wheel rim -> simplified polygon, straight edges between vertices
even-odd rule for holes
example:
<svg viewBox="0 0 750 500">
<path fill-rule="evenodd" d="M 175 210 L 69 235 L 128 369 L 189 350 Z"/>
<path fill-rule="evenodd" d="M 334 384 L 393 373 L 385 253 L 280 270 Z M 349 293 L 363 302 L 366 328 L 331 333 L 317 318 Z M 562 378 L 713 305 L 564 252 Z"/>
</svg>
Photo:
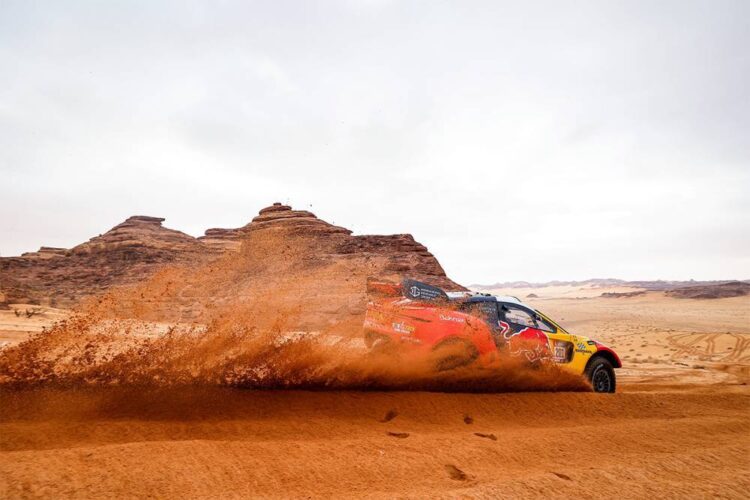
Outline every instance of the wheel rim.
<svg viewBox="0 0 750 500">
<path fill-rule="evenodd" d="M 612 381 L 610 375 L 608 371 L 602 367 L 596 368 L 596 370 L 592 378 L 592 384 L 594 388 L 595 392 L 610 392 L 611 388 Z"/>
</svg>

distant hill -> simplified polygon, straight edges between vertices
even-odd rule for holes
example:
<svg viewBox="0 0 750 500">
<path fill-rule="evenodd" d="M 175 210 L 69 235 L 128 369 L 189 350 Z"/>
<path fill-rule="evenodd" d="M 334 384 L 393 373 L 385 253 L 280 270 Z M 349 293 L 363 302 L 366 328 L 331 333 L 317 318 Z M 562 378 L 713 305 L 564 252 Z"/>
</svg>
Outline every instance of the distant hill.
<svg viewBox="0 0 750 500">
<path fill-rule="evenodd" d="M 676 298 L 709 299 L 745 296 L 750 294 L 750 283 L 738 281 L 718 284 L 701 285 L 679 288 L 667 291 L 666 295 Z"/>
<path fill-rule="evenodd" d="M 694 280 L 682 281 L 670 280 L 632 281 L 610 278 L 605 279 L 592 279 L 580 281 L 553 281 L 541 283 L 535 283 L 523 281 L 504 282 L 500 282 L 490 285 L 474 284 L 469 286 L 470 289 L 477 290 L 509 289 L 516 288 L 542 288 L 554 286 L 588 287 L 601 288 L 609 288 L 617 286 L 625 287 L 640 288 L 652 291 L 668 291 L 683 288 L 702 287 L 723 285 L 731 283 L 735 283 L 750 284 L 750 280 L 726 280 L 698 281 Z"/>
</svg>

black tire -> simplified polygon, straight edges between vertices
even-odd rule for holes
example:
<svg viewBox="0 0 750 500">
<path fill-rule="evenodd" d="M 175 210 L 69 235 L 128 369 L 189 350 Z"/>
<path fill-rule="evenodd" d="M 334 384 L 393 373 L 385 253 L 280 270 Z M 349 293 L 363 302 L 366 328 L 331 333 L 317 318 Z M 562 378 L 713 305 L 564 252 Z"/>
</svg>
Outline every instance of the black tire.
<svg viewBox="0 0 750 500">
<path fill-rule="evenodd" d="M 594 391 L 598 393 L 616 393 L 616 380 L 614 368 L 610 362 L 603 357 L 599 356 L 591 360 L 587 368 L 586 373 L 587 378 L 590 382 Z"/>
<path fill-rule="evenodd" d="M 433 348 L 432 357 L 433 355 L 435 369 L 438 371 L 446 371 L 469 365 L 478 358 L 479 352 L 474 344 L 466 340 L 458 338 L 450 338 L 443 341 Z"/>
</svg>

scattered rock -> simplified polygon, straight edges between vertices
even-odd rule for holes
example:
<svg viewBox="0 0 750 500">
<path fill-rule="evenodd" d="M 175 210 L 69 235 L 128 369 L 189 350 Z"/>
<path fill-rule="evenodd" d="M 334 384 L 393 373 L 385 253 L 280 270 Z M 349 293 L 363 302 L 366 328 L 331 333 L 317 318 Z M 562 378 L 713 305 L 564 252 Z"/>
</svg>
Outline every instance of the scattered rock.
<svg viewBox="0 0 750 500">
<path fill-rule="evenodd" d="M 398 438 L 403 439 L 408 438 L 410 434 L 409 433 L 401 432 L 403 433 L 387 431 L 387 435 Z"/>
<path fill-rule="evenodd" d="M 388 422 L 392 420 L 397 416 L 398 416 L 398 412 L 394 409 L 389 409 L 384 416 L 384 417 L 379 421 L 383 423 Z"/>
<path fill-rule="evenodd" d="M 567 481 L 572 481 L 572 480 L 568 475 L 556 472 L 553 472 L 551 473 L 558 477 Z"/>
<path fill-rule="evenodd" d="M 444 466 L 449 475 L 451 479 L 460 481 L 464 481 L 468 479 L 468 475 L 466 473 L 455 466 L 450 464 Z"/>
<path fill-rule="evenodd" d="M 479 432 L 473 434 L 476 435 L 476 436 L 489 439 L 493 441 L 497 441 L 497 437 L 493 434 L 477 433 Z"/>
</svg>

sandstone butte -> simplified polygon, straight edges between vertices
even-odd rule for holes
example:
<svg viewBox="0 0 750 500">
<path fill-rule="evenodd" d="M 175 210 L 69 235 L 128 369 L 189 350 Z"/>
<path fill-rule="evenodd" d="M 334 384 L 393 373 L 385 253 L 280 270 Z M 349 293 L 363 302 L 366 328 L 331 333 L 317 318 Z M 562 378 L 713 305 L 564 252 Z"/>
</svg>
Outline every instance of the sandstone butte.
<svg viewBox="0 0 750 500">
<path fill-rule="evenodd" d="M 397 279 L 402 276 L 409 276 L 449 289 L 465 289 L 449 279 L 435 257 L 409 234 L 383 235 L 353 235 L 350 230 L 333 225 L 318 218 L 312 212 L 293 210 L 289 206 L 275 203 L 261 211 L 248 225 L 233 229 L 212 228 L 199 238 L 162 226 L 163 218 L 144 216 L 133 216 L 104 233 L 70 249 L 46 247 L 17 257 L 0 257 L 0 307 L 13 303 L 28 303 L 62 307 L 74 307 L 81 299 L 103 293 L 113 287 L 141 282 L 165 265 L 177 265 L 218 258 L 230 252 L 240 252 L 243 242 L 251 243 L 250 235 L 274 231 L 281 245 L 293 245 L 298 238 L 322 242 L 318 249 L 305 254 L 305 260 L 330 262 L 345 261 L 349 266 L 374 261 L 381 264 L 371 268 L 374 278 Z"/>
</svg>

